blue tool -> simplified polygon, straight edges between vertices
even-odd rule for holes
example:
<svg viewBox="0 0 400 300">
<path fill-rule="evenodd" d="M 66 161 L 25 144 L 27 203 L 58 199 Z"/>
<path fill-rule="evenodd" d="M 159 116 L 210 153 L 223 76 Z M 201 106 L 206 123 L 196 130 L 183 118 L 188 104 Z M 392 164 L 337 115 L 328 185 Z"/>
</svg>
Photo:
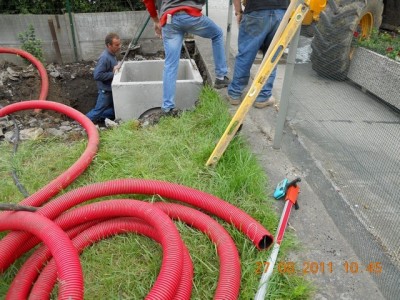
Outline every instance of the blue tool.
<svg viewBox="0 0 400 300">
<path fill-rule="evenodd" d="M 273 197 L 278 200 L 285 196 L 289 180 L 285 178 L 279 183 L 278 184 L 274 192 Z"/>
</svg>

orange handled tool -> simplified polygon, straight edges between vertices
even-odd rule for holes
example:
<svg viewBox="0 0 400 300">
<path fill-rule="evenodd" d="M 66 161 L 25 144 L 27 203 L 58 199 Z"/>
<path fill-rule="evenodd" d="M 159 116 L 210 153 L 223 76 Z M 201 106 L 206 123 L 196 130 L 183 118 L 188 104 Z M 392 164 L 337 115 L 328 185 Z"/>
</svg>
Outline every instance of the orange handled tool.
<svg viewBox="0 0 400 300">
<path fill-rule="evenodd" d="M 259 285 L 257 292 L 255 296 L 255 300 L 264 300 L 266 295 L 269 280 L 272 274 L 277 258 L 281 243 L 283 239 L 284 235 L 288 222 L 291 210 L 294 204 L 296 210 L 299 208 L 297 201 L 298 196 L 300 189 L 297 183 L 301 181 L 300 177 L 296 179 L 287 184 L 285 191 L 286 191 L 285 198 L 286 203 L 278 226 L 275 242 L 273 246 L 272 251 L 265 266 Z"/>
</svg>

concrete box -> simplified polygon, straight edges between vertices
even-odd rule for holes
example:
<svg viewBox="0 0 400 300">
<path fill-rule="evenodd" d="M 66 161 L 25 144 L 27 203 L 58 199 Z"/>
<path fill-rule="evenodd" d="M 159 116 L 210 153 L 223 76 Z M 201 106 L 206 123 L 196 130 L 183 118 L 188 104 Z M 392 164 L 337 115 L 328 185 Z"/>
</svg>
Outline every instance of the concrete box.
<svg viewBox="0 0 400 300">
<path fill-rule="evenodd" d="M 120 70 L 114 77 L 112 84 L 112 88 L 116 118 L 125 121 L 139 118 L 148 111 L 155 108 L 160 108 L 162 104 L 163 86 L 162 76 L 163 77 L 164 60 L 147 60 L 143 61 L 130 61 L 124 62 Z M 203 80 L 198 70 L 193 67 L 189 59 L 181 59 L 179 64 L 175 100 L 176 108 L 183 109 L 189 109 L 194 107 L 199 95 L 200 90 L 203 85 Z"/>
</svg>

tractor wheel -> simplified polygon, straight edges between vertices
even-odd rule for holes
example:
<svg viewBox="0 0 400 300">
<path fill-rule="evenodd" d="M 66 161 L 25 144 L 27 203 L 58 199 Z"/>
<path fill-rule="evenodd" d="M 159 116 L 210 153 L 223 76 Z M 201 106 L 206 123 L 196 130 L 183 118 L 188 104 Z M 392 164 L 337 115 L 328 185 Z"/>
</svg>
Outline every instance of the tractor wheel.
<svg viewBox="0 0 400 300">
<path fill-rule="evenodd" d="M 382 21 L 383 4 L 383 0 L 328 0 L 327 6 L 323 12 L 321 12 L 319 21 L 315 27 L 312 48 L 311 60 L 313 69 L 321 76 L 338 80 L 345 80 L 347 75 L 353 50 L 353 43 L 357 37 L 364 37 L 369 35 L 373 27 L 379 28 Z"/>
</svg>

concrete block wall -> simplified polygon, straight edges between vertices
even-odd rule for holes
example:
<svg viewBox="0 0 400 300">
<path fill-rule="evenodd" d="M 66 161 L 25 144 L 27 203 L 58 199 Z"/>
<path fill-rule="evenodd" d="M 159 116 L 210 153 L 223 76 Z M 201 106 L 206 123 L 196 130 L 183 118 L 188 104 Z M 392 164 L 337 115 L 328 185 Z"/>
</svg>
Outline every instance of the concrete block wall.
<svg viewBox="0 0 400 300">
<path fill-rule="evenodd" d="M 112 84 L 112 88 L 116 118 L 125 121 L 139 118 L 148 111 L 155 108 L 160 108 L 162 103 L 163 87 L 162 77 L 163 77 L 164 60 L 148 60 L 144 61 L 128 61 L 123 64 L 120 71 L 115 75 Z M 189 59 L 181 59 L 179 64 L 178 77 L 176 84 L 176 94 L 175 96 L 176 108 L 183 109 L 190 109 L 194 107 L 203 84 L 202 78 L 198 70 L 194 69 Z"/>
<path fill-rule="evenodd" d="M 127 12 L 93 13 L 86 13 L 72 14 L 76 45 L 75 49 L 72 37 L 71 25 L 68 14 L 58 15 L 0 15 L 0 47 L 4 47 L 21 48 L 21 44 L 18 38 L 18 34 L 27 30 L 28 26 L 32 24 L 35 30 L 36 37 L 42 41 L 44 55 L 46 63 L 59 62 L 54 45 L 55 41 L 51 34 L 48 20 L 52 20 L 55 28 L 57 42 L 58 42 L 61 54 L 61 59 L 63 63 L 69 63 L 75 61 L 75 51 L 78 53 L 78 60 L 96 60 L 104 47 L 104 39 L 106 34 L 110 32 L 115 32 L 119 34 L 122 40 L 128 44 L 132 39 L 138 35 L 142 27 L 145 23 L 148 15 L 147 11 L 129 11 Z M 142 34 L 139 43 L 148 39 L 155 39 L 154 31 L 151 19 Z M 0 62 L 6 60 L 18 64 L 22 64 L 23 60 L 14 55 L 4 54 L 0 54 Z"/>
<path fill-rule="evenodd" d="M 400 88 L 400 63 L 394 60 L 364 48 L 357 48 L 351 62 L 348 74 L 348 78 L 365 89 L 381 99 L 399 109 L 400 109 L 400 98 L 399 94 Z"/>
</svg>

